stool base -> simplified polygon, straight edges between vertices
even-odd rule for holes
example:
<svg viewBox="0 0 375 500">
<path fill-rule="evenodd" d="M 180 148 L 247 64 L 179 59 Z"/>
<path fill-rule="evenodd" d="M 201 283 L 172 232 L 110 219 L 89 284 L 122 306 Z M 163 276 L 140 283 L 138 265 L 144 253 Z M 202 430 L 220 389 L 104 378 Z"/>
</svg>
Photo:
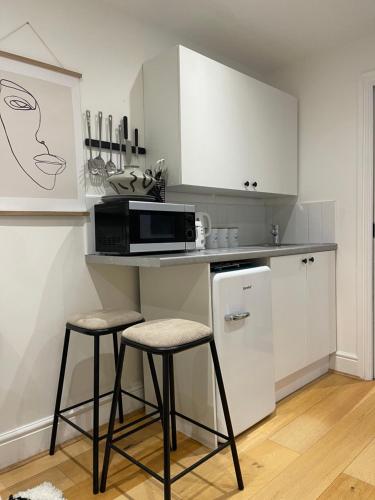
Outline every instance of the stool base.
<svg viewBox="0 0 375 500">
<path fill-rule="evenodd" d="M 227 401 L 221 371 L 214 340 L 211 335 L 205 342 L 209 342 L 219 391 L 221 397 L 228 435 L 223 434 L 180 413 L 175 410 L 174 401 L 173 366 L 173 351 L 157 349 L 153 353 L 162 355 L 163 367 L 163 398 L 160 417 L 152 420 L 140 426 L 125 434 L 114 437 L 114 427 L 116 411 L 116 402 L 120 389 L 120 384 L 126 346 L 134 344 L 122 339 L 120 350 L 109 425 L 101 481 L 100 491 L 105 493 L 109 465 L 110 455 L 112 449 L 162 483 L 164 487 L 164 500 L 171 500 L 171 485 L 176 481 L 202 464 L 227 447 L 231 446 L 232 457 L 239 489 L 243 490 L 244 486 Z M 170 430 L 172 430 L 172 449 L 176 449 L 177 445 L 175 420 L 176 416 L 186 420 L 218 436 L 224 441 L 202 458 L 173 477 L 170 476 Z M 160 419 L 162 420 L 163 432 L 164 474 L 162 476 L 114 444 L 130 434 L 136 432 Z M 144 346 L 144 350 L 150 355 L 151 348 Z M 150 418 L 150 414 L 141 418 Z M 179 349 L 179 352 L 186 349 Z"/>
</svg>

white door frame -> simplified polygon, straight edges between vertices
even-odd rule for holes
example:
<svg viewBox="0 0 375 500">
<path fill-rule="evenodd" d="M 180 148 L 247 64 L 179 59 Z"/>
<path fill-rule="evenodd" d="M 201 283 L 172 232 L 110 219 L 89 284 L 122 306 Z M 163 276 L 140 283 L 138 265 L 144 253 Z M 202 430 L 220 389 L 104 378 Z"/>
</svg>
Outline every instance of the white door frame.
<svg viewBox="0 0 375 500">
<path fill-rule="evenodd" d="M 374 190 L 373 186 L 374 170 L 373 154 L 374 138 L 373 134 L 374 128 L 374 102 L 375 70 L 362 75 L 359 88 L 358 145 L 357 202 L 357 246 L 356 250 L 357 256 L 357 280 L 356 301 L 357 319 L 356 323 L 357 331 L 357 347 L 359 366 L 358 374 L 361 378 L 372 379 L 374 374 L 374 336 L 373 313 L 374 306 L 373 293 L 373 244 L 372 227 L 374 216 Z"/>
</svg>

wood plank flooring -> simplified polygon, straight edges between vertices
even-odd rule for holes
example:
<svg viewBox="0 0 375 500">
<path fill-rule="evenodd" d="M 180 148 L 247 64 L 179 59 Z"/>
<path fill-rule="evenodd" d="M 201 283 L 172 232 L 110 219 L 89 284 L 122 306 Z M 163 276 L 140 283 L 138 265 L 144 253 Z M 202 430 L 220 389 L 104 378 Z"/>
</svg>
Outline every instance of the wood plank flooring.
<svg viewBox="0 0 375 500">
<path fill-rule="evenodd" d="M 230 453 L 228 449 L 173 484 L 173 499 L 222 499 L 231 497 L 247 499 L 323 500 L 334 499 L 375 499 L 375 382 L 365 382 L 334 373 L 330 373 L 280 402 L 274 414 L 237 438 L 237 442 L 246 490 L 241 492 L 237 491 Z M 95 497 L 91 492 L 91 443 L 84 437 L 60 446 L 54 458 L 45 454 L 0 473 L 0 498 L 7 500 L 10 494 L 36 485 L 44 481 L 50 481 L 63 491 L 67 500 L 101 499 L 106 500 L 163 499 L 162 485 L 116 454 L 112 455 L 107 492 Z M 158 472 L 162 474 L 162 437 L 160 425 L 155 424 L 121 442 L 126 450 Z M 198 443 L 179 434 L 179 448 L 172 455 L 173 462 L 172 474 L 182 470 L 208 451 Z"/>
</svg>

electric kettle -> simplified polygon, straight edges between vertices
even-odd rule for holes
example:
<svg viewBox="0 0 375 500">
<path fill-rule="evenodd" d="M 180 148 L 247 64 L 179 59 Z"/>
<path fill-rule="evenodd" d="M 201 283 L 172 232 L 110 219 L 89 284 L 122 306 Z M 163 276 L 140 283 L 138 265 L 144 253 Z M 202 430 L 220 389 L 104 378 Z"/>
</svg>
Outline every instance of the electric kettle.
<svg viewBox="0 0 375 500">
<path fill-rule="evenodd" d="M 205 249 L 205 239 L 211 232 L 212 226 L 211 219 L 208 213 L 202 212 L 196 212 L 195 217 L 196 241 L 196 250 Z"/>
</svg>

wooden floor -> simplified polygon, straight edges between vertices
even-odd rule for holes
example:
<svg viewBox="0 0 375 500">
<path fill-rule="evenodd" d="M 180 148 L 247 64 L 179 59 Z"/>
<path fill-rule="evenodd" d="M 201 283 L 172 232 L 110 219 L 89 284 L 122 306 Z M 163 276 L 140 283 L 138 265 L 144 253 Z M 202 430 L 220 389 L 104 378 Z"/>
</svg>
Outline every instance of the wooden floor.
<svg viewBox="0 0 375 500">
<path fill-rule="evenodd" d="M 254 428 L 241 435 L 237 441 L 245 485 L 244 492 L 237 491 L 229 449 L 204 464 L 173 485 L 173 499 L 223 499 L 231 497 L 249 499 L 351 499 L 375 499 L 375 382 L 365 382 L 331 373 L 306 387 L 278 404 L 276 412 Z M 91 461 L 90 442 L 83 438 L 62 446 L 53 458 L 47 455 L 37 457 L 24 464 L 0 474 L 0 496 L 6 500 L 10 494 L 49 480 L 64 492 L 67 500 L 79 500 L 95 498 L 106 500 L 135 499 L 162 499 L 162 485 L 152 479 L 118 455 L 114 454 L 111 463 L 107 492 L 99 496 L 91 495 Z M 129 438 L 123 447 L 157 471 L 162 472 L 162 438 L 158 424 L 154 425 Z M 179 434 L 179 449 L 173 453 L 173 472 L 177 472 L 204 454 L 206 450 L 199 444 Z"/>
</svg>

